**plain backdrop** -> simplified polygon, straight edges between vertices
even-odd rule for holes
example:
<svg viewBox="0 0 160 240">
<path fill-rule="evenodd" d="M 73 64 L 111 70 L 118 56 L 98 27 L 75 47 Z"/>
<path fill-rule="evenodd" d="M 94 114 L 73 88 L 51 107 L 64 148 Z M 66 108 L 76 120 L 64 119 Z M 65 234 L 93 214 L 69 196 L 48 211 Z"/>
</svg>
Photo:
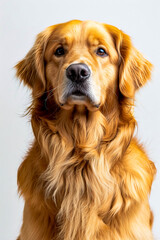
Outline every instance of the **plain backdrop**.
<svg viewBox="0 0 160 240">
<path fill-rule="evenodd" d="M 23 202 L 22 198 L 18 198 L 16 181 L 17 170 L 33 138 L 30 124 L 27 117 L 22 117 L 25 110 L 30 103 L 30 91 L 24 88 L 15 77 L 15 72 L 13 68 L 17 61 L 21 60 L 33 45 L 36 35 L 45 28 L 50 25 L 74 19 L 99 21 L 114 25 L 121 29 L 131 36 L 134 44 L 138 50 L 142 52 L 144 56 L 154 64 L 154 68 L 151 81 L 142 89 L 136 95 L 136 101 L 135 114 L 138 124 L 138 129 L 136 133 L 138 137 L 144 144 L 150 159 L 156 164 L 157 170 L 157 175 L 152 188 L 150 199 L 151 207 L 154 213 L 154 220 L 153 231 L 156 240 L 160 239 L 160 184 L 159 180 L 160 174 L 160 65 L 159 67 L 160 59 L 160 0 L 154 0 L 150 1 L 144 0 L 83 0 L 0 0 L 0 240 L 15 240 L 20 228 L 22 220 Z"/>
</svg>

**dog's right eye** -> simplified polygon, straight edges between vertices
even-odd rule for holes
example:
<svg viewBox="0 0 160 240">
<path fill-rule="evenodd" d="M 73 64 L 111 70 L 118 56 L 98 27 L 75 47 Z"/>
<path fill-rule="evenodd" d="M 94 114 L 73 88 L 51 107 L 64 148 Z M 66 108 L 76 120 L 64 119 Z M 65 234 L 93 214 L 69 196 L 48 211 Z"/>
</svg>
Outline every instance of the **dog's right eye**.
<svg viewBox="0 0 160 240">
<path fill-rule="evenodd" d="M 97 55 L 103 57 L 108 56 L 108 55 L 104 48 L 99 47 L 96 52 Z"/>
<path fill-rule="evenodd" d="M 65 53 L 65 51 L 63 47 L 58 47 L 55 52 L 54 55 L 58 57 L 63 56 Z"/>
</svg>

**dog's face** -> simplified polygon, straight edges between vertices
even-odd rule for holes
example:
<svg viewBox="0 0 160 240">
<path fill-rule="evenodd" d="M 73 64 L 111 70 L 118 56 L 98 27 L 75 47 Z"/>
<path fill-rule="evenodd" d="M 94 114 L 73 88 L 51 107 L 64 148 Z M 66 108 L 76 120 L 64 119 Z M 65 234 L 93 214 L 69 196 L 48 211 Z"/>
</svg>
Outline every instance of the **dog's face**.
<svg viewBox="0 0 160 240">
<path fill-rule="evenodd" d="M 49 41 L 45 52 L 46 70 L 46 76 L 47 80 L 55 90 L 56 102 L 65 108 L 69 108 L 76 104 L 81 105 L 85 105 L 90 108 L 95 109 L 104 103 L 106 96 L 105 92 L 108 87 L 115 88 L 116 86 L 118 71 L 118 61 L 119 57 L 114 45 L 113 39 L 103 25 L 91 22 L 83 22 L 75 21 L 55 27 Z"/>
<path fill-rule="evenodd" d="M 151 65 L 132 45 L 129 36 L 118 29 L 112 26 L 89 21 L 73 21 L 49 27 L 43 32 L 39 34 L 34 46 L 23 60 L 17 64 L 17 75 L 28 85 L 33 89 L 33 95 L 42 94 L 48 91 L 56 103 L 62 108 L 69 109 L 76 105 L 81 105 L 85 106 L 92 111 L 96 110 L 110 99 L 110 95 L 118 96 L 120 92 L 124 97 L 134 98 L 135 90 L 144 84 L 150 76 Z"/>
</svg>

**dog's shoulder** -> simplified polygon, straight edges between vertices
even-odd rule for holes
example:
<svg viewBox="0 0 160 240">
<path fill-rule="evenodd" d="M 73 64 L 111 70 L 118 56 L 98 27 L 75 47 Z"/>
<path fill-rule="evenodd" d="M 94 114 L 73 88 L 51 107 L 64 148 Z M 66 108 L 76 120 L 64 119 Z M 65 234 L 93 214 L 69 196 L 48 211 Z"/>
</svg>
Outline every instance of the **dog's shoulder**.
<svg viewBox="0 0 160 240">
<path fill-rule="evenodd" d="M 142 174 L 145 172 L 147 172 L 151 175 L 154 176 L 156 172 L 156 169 L 154 163 L 150 160 L 144 147 L 142 144 L 140 144 L 136 138 L 133 138 L 133 139 L 130 144 L 122 160 L 123 164 L 123 165 L 125 165 L 126 170 L 127 168 L 132 171 L 139 172 Z"/>
<path fill-rule="evenodd" d="M 147 155 L 146 151 L 144 149 L 143 145 L 139 144 L 137 139 L 135 137 L 131 142 L 127 150 L 121 160 L 117 162 L 113 169 L 112 170 L 112 174 L 116 180 L 120 188 L 122 193 L 126 195 L 135 199 L 136 200 L 146 198 L 150 192 L 152 183 L 155 175 L 156 173 L 156 168 L 154 164 L 149 158 Z"/>
</svg>

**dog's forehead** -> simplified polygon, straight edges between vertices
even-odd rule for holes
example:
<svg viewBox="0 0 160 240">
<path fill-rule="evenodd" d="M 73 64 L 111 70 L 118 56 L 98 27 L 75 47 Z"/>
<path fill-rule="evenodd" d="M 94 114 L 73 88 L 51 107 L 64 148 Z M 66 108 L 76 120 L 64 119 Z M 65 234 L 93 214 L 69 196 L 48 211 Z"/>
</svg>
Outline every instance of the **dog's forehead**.
<svg viewBox="0 0 160 240">
<path fill-rule="evenodd" d="M 103 24 L 97 22 L 91 21 L 84 21 L 74 20 L 69 22 L 49 27 L 52 32 L 53 30 L 52 39 L 63 42 L 68 43 L 75 41 L 78 42 L 86 42 L 86 40 L 89 44 L 96 45 L 100 43 L 103 43 L 103 41 L 107 41 L 107 42 L 112 44 L 113 43 L 111 35 L 104 26 Z"/>
</svg>

